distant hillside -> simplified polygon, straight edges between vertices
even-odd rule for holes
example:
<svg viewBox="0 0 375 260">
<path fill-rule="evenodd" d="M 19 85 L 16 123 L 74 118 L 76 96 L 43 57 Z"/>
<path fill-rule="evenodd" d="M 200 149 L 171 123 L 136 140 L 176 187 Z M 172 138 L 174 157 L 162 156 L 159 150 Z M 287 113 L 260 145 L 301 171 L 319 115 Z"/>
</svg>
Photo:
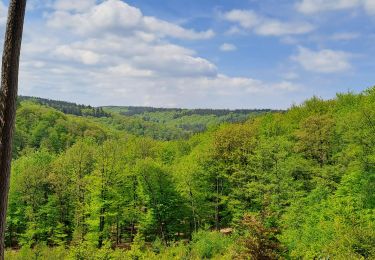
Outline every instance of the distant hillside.
<svg viewBox="0 0 375 260">
<path fill-rule="evenodd" d="M 196 133 L 197 132 L 202 132 L 213 126 L 223 123 L 230 123 L 243 122 L 251 117 L 270 112 L 281 112 L 276 110 L 264 109 L 239 109 L 235 110 L 223 109 L 192 109 L 170 108 L 139 107 L 138 107 L 128 106 L 108 106 L 103 108 L 105 112 L 117 113 L 124 116 L 131 116 L 140 118 L 146 121 L 160 123 L 172 127 L 183 129 L 184 131 Z"/>
<path fill-rule="evenodd" d="M 77 104 L 75 103 L 63 101 L 59 101 L 47 99 L 36 97 L 23 96 L 19 96 L 18 99 L 19 102 L 26 101 L 32 101 L 39 104 L 48 106 L 56 109 L 66 114 L 81 116 L 104 117 L 110 117 L 110 114 L 106 112 L 100 107 L 95 107 Z"/>
<path fill-rule="evenodd" d="M 239 109 L 235 110 L 223 109 L 192 109 L 170 108 L 137 107 L 131 106 L 115 106 L 95 107 L 77 104 L 72 102 L 60 101 L 35 97 L 19 96 L 18 103 L 31 102 L 53 108 L 66 114 L 87 117 L 94 117 L 98 123 L 102 123 L 114 129 L 124 131 L 139 136 L 148 136 L 160 140 L 173 140 L 183 138 L 187 138 L 193 134 L 203 132 L 210 128 L 215 127 L 223 123 L 233 123 L 244 122 L 250 118 L 261 114 L 280 111 L 265 109 Z"/>
<path fill-rule="evenodd" d="M 110 111 L 130 116 L 134 115 L 138 115 L 147 113 L 166 112 L 173 112 L 180 116 L 191 115 L 210 115 L 221 116 L 231 114 L 247 114 L 262 113 L 275 111 L 277 110 L 265 109 L 237 109 L 233 110 L 227 109 L 193 109 L 171 108 L 157 108 L 153 107 L 135 106 L 104 106 L 103 108 Z"/>
</svg>

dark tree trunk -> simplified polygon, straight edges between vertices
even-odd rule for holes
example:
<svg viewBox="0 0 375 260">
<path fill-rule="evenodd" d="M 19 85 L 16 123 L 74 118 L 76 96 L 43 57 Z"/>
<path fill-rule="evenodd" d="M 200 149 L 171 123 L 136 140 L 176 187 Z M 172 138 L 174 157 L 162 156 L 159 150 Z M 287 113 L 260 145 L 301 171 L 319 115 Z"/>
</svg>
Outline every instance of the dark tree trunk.
<svg viewBox="0 0 375 260">
<path fill-rule="evenodd" d="M 219 207 L 219 178 L 217 175 L 216 180 L 216 196 L 215 213 L 215 228 L 218 232 L 219 228 L 219 213 L 220 215 L 219 210 L 220 210 Z"/>
<path fill-rule="evenodd" d="M 103 162 L 101 174 L 101 193 L 100 197 L 101 199 L 102 205 L 100 209 L 100 215 L 99 222 L 100 220 L 99 229 L 99 235 L 98 246 L 100 249 L 103 245 L 103 236 L 105 221 L 105 203 L 106 195 L 105 197 L 106 190 L 105 192 L 106 184 L 104 179 L 106 175 L 106 171 L 105 167 L 104 162 Z M 102 148 L 102 154 L 104 154 L 103 149 L 103 145 Z"/>
<path fill-rule="evenodd" d="M 4 259 L 4 241 L 6 222 L 6 214 L 7 210 L 11 160 L 12 148 L 12 141 L 16 108 L 16 103 L 18 88 L 18 83 L 19 61 L 22 37 L 23 28 L 26 4 L 26 0 L 10 0 L 3 53 L 1 81 L 0 100 L 0 259 Z"/>
<path fill-rule="evenodd" d="M 99 230 L 99 234 L 98 247 L 101 248 L 102 248 L 103 244 L 103 240 L 104 236 L 103 235 L 105 223 L 105 219 L 104 215 L 105 213 L 105 209 L 103 206 L 100 210 L 100 219 Z"/>
</svg>

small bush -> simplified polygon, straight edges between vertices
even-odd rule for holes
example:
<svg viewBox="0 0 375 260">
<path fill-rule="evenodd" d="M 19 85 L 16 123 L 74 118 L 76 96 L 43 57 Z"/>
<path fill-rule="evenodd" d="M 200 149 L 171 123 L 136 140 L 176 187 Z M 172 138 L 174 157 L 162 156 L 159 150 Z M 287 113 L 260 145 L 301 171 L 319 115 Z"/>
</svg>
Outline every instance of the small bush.
<svg viewBox="0 0 375 260">
<path fill-rule="evenodd" d="M 218 232 L 214 231 L 210 232 L 211 231 L 199 231 L 193 235 L 193 239 L 191 243 L 191 254 L 193 258 L 203 259 L 207 259 L 212 258 L 216 256 L 223 256 L 234 243 L 232 238 L 228 236 L 225 236 Z"/>
<path fill-rule="evenodd" d="M 242 227 L 245 232 L 245 234 L 239 239 L 239 243 L 241 247 L 240 253 L 237 255 L 239 259 L 248 259 L 246 258 L 255 259 L 265 259 L 263 260 L 272 259 L 280 259 L 282 250 L 281 249 L 281 245 L 277 238 L 278 230 L 274 228 L 270 228 L 265 226 L 259 219 L 256 215 L 246 214 L 242 222 Z"/>
<path fill-rule="evenodd" d="M 47 246 L 42 244 L 38 244 L 32 249 L 28 247 L 24 247 L 19 250 L 13 250 L 7 251 L 5 255 L 5 259 L 10 260 L 35 260 L 39 259 L 48 260 L 63 260 L 67 259 L 68 250 L 67 250 L 63 247 L 57 247 L 51 248 Z"/>
</svg>

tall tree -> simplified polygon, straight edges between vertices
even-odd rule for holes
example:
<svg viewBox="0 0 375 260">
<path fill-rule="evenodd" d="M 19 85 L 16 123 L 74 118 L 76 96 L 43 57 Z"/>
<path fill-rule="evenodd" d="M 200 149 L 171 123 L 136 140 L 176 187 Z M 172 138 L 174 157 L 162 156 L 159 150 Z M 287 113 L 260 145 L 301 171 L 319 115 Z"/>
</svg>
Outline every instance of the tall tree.
<svg viewBox="0 0 375 260">
<path fill-rule="evenodd" d="M 10 0 L 9 9 L 3 54 L 2 63 L 1 88 L 0 93 L 0 259 L 4 259 L 4 239 L 9 185 L 12 148 L 12 141 L 15 117 L 17 93 L 18 91 L 18 83 L 19 61 L 21 47 L 24 19 L 27 0 Z"/>
</svg>

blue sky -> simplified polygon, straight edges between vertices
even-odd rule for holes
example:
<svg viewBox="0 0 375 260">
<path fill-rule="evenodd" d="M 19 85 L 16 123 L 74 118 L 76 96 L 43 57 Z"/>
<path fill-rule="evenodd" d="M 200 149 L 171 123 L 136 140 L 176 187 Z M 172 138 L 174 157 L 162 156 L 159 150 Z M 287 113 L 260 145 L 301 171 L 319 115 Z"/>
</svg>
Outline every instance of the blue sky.
<svg viewBox="0 0 375 260">
<path fill-rule="evenodd" d="M 375 57 L 375 0 L 187 0 L 107 0 L 103 1 L 89 0 L 29 0 L 21 60 L 20 94 L 44 97 L 94 105 L 142 105 L 163 107 L 238 108 L 286 108 L 314 95 L 331 99 L 338 92 L 354 91 L 359 92 L 374 85 Z M 0 22 L 3 36 L 6 16 L 7 1 L 0 4 Z"/>
</svg>

